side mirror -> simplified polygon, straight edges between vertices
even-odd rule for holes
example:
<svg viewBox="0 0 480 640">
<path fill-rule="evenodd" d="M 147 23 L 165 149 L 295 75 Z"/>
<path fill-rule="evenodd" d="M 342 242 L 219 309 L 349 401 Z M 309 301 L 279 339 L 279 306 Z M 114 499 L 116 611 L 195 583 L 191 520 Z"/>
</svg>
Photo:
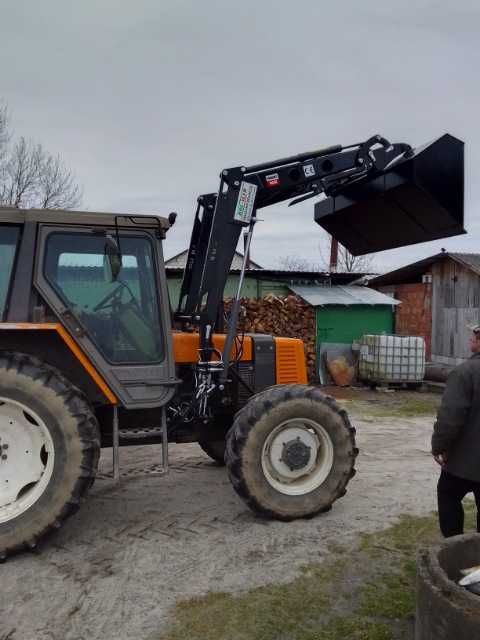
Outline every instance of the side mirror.
<svg viewBox="0 0 480 640">
<path fill-rule="evenodd" d="M 104 271 L 106 280 L 110 282 L 114 282 L 117 280 L 122 268 L 122 257 L 119 245 L 115 239 L 109 234 L 106 235 L 104 250 Z"/>
</svg>

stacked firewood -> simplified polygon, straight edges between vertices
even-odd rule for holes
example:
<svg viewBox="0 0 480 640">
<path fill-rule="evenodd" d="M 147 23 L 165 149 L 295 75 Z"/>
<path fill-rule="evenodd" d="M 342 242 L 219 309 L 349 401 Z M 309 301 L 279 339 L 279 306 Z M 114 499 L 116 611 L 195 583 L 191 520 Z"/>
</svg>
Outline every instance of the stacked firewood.
<svg viewBox="0 0 480 640">
<path fill-rule="evenodd" d="M 314 309 L 299 297 L 292 294 L 285 297 L 280 297 L 270 294 L 261 299 L 242 298 L 238 330 L 247 333 L 263 333 L 278 336 L 299 338 L 303 340 L 306 352 L 308 375 L 310 381 L 314 381 L 316 377 L 315 332 L 315 316 Z M 228 299 L 225 303 L 225 310 L 228 315 L 231 303 Z"/>
</svg>

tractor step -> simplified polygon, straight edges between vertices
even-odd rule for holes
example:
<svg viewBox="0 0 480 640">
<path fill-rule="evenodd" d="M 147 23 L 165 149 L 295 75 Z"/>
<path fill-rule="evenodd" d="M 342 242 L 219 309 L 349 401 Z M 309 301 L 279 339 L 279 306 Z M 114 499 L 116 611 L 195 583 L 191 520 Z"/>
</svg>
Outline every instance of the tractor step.
<svg viewBox="0 0 480 640">
<path fill-rule="evenodd" d="M 161 427 L 141 427 L 143 428 L 119 429 L 119 440 L 143 440 L 149 438 L 163 438 L 163 432 Z"/>
<path fill-rule="evenodd" d="M 142 467 L 137 467 L 123 470 L 119 474 L 118 480 L 127 478 L 140 477 L 159 477 L 168 475 L 169 470 L 164 468 L 163 464 L 150 464 Z M 97 473 L 96 478 L 98 480 L 109 480 L 113 479 L 113 472 L 108 473 Z"/>
<path fill-rule="evenodd" d="M 97 474 L 98 479 L 113 479 L 117 482 L 122 477 L 130 477 L 133 475 L 142 475 L 155 476 L 166 475 L 169 469 L 168 452 L 168 438 L 166 414 L 165 407 L 162 407 L 161 416 L 162 414 L 161 427 L 130 429 L 119 429 L 118 408 L 116 405 L 113 410 L 112 433 L 112 473 L 108 474 Z M 142 442 L 153 437 L 160 437 L 162 448 L 162 459 L 161 464 L 150 465 L 143 473 L 138 473 L 133 474 L 128 470 L 122 473 L 120 470 L 120 440 L 124 439 Z"/>
</svg>

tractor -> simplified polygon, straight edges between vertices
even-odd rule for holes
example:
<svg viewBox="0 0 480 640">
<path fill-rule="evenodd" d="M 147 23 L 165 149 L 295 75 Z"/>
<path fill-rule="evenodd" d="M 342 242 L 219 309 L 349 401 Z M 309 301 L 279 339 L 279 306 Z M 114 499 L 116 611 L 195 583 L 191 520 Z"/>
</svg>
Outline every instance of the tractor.
<svg viewBox="0 0 480 640">
<path fill-rule="evenodd" d="M 0 559 L 25 548 L 34 548 L 45 535 L 58 528 L 76 511 L 95 479 L 101 447 L 112 447 L 114 479 L 121 478 L 120 446 L 162 444 L 162 467 L 167 471 L 169 443 L 197 442 L 212 459 L 225 464 L 234 489 L 257 514 L 286 521 L 327 511 L 346 491 L 356 459 L 355 432 L 345 411 L 317 385 L 308 385 L 302 340 L 237 332 L 241 290 L 248 252 L 259 209 L 285 201 L 294 204 L 316 196 L 315 220 L 356 256 L 463 233 L 463 142 L 447 134 L 420 150 L 376 136 L 356 145 L 330 147 L 260 164 L 223 169 L 218 192 L 199 196 L 177 309 L 171 310 L 162 248 L 177 215 L 155 216 L 0 207 Z M 223 295 L 232 260 L 242 229 L 247 238 L 244 264 L 223 333 Z"/>
</svg>

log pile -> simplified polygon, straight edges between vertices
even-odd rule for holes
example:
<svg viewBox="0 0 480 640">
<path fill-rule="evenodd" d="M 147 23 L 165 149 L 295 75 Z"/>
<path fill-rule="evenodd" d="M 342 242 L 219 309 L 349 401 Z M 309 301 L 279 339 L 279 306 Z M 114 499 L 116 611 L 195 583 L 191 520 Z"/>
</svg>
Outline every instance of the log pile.
<svg viewBox="0 0 480 640">
<path fill-rule="evenodd" d="M 315 312 L 313 307 L 309 305 L 299 297 L 292 294 L 284 298 L 269 294 L 262 299 L 242 298 L 238 331 L 248 333 L 265 333 L 275 336 L 299 338 L 303 340 L 306 352 L 308 376 L 310 381 L 315 381 L 317 376 L 316 369 L 315 338 Z M 228 313 L 231 304 L 230 300 L 225 302 L 225 311 Z"/>
</svg>

